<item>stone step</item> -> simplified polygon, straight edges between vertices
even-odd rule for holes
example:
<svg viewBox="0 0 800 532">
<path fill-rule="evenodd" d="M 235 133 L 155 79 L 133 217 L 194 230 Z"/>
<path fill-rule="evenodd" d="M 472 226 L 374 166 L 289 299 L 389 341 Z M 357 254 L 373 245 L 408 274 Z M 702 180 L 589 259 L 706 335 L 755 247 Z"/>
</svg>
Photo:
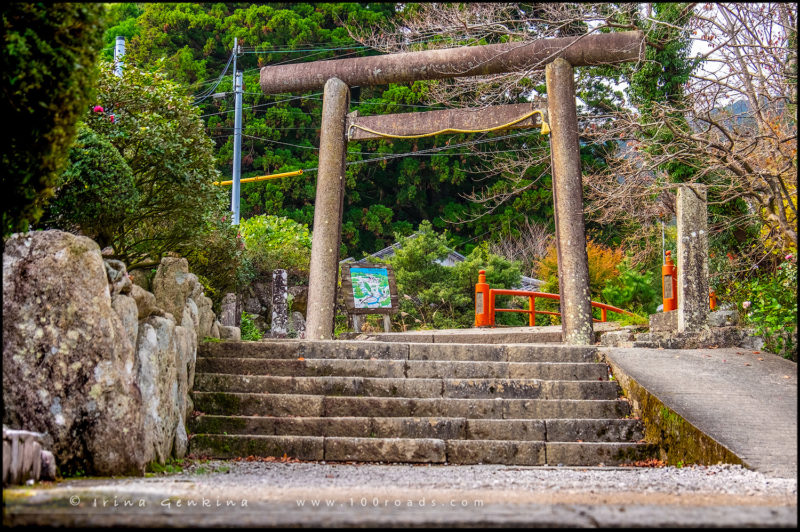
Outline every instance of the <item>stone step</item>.
<svg viewBox="0 0 800 532">
<path fill-rule="evenodd" d="M 221 392 L 196 392 L 192 392 L 195 410 L 207 414 L 255 416 L 346 417 L 356 416 L 375 417 L 418 417 L 429 416 L 504 419 L 588 418 L 599 419 L 621 418 L 630 414 L 630 405 L 626 400 L 512 399 L 503 398 L 489 399 L 367 397 L 342 397 L 319 395 L 245 393 Z"/>
<path fill-rule="evenodd" d="M 197 373 L 217 373 L 249 375 L 298 376 L 343 376 L 399 378 L 405 377 L 418 378 L 524 378 L 548 380 L 607 380 L 608 371 L 606 364 L 593 362 L 501 362 L 400 360 L 284 359 L 221 357 L 198 357 L 196 368 Z"/>
<path fill-rule="evenodd" d="M 652 456 L 653 448 L 649 444 L 626 443 L 552 443 L 539 441 L 461 440 L 448 440 L 428 438 L 371 438 L 294 436 L 195 434 L 190 441 L 190 452 L 195 455 L 226 459 L 247 456 L 268 456 L 281 457 L 285 455 L 302 460 L 417 463 L 488 464 L 531 465 L 617 465 Z"/>
<path fill-rule="evenodd" d="M 199 392 L 221 392 L 353 396 L 425 398 L 452 398 L 473 399 L 490 398 L 543 399 L 617 399 L 619 387 L 615 381 L 560 381 L 529 379 L 445 379 L 423 378 L 319 377 L 303 377 L 196 373 L 194 389 Z"/>
<path fill-rule="evenodd" d="M 413 360 L 517 362 L 597 362 L 597 349 L 592 346 L 575 346 L 539 344 L 494 345 L 490 344 L 443 344 L 324 340 L 316 341 L 289 340 L 283 341 L 235 342 L 203 342 L 198 349 L 198 357 L 213 357 L 290 359 Z"/>
<path fill-rule="evenodd" d="M 488 329 L 460 329 L 446 330 L 412 331 L 401 333 L 394 332 L 390 333 L 342 333 L 339 338 L 343 340 L 362 340 L 388 342 L 443 343 L 509 344 L 516 343 L 562 343 L 562 334 L 561 325 L 556 326 L 520 327 L 500 327 Z M 595 323 L 595 338 L 598 331 L 607 328 Z"/>
<path fill-rule="evenodd" d="M 470 440 L 511 440 L 565 442 L 602 442 L 635 441 L 643 438 L 643 427 L 640 421 L 632 419 L 476 419 L 445 417 L 337 417 L 333 418 L 317 417 L 297 418 L 285 417 L 230 416 L 202 415 L 190 419 L 190 428 L 193 433 L 216 434 L 233 434 L 375 438 L 429 438 L 447 440 L 461 439 Z"/>
</svg>

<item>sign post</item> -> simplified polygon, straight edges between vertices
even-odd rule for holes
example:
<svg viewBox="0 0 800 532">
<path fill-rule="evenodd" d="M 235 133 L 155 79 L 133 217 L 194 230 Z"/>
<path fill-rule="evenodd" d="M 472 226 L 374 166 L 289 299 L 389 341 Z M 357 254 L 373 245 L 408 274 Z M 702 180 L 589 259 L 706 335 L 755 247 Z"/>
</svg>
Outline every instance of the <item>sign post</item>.
<svg viewBox="0 0 800 532">
<path fill-rule="evenodd" d="M 384 331 L 389 333 L 389 315 L 398 311 L 398 301 L 395 278 L 392 266 L 385 264 L 342 264 L 342 289 L 344 296 L 345 305 L 349 314 L 353 315 L 356 332 L 360 332 L 363 314 L 384 314 Z"/>
</svg>

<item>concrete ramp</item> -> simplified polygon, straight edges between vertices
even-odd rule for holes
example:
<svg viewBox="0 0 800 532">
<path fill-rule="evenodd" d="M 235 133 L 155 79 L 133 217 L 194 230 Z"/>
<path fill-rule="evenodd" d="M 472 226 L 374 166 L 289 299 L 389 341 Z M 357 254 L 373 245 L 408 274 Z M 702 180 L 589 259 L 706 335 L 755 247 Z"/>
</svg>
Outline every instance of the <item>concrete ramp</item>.
<svg viewBox="0 0 800 532">
<path fill-rule="evenodd" d="M 665 450 L 673 454 L 673 463 L 680 456 L 700 452 L 696 443 L 686 441 L 692 426 L 734 455 L 747 467 L 778 478 L 797 478 L 797 364 L 769 353 L 738 348 L 677 350 L 628 348 L 607 348 L 600 350 L 601 357 L 610 364 L 620 384 L 645 413 L 646 437 L 653 437 L 655 432 L 673 448 Z M 670 432 L 683 434 L 683 440 L 676 438 Z M 635 392 L 638 388 L 644 389 L 647 393 Z M 690 425 L 682 424 L 681 419 Z"/>
</svg>

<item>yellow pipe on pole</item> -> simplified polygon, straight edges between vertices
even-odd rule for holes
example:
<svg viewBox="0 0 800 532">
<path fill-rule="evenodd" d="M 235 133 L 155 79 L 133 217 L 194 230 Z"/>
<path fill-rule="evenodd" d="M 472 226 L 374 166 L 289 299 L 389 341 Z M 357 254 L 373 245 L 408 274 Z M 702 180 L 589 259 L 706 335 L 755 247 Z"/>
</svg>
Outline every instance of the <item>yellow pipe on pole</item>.
<svg viewBox="0 0 800 532">
<path fill-rule="evenodd" d="M 304 172 L 300 170 L 295 171 L 254 177 L 240 180 L 240 183 L 244 183 L 265 180 L 294 176 L 300 175 Z M 234 182 L 231 180 L 226 181 L 212 183 L 215 185 L 230 185 Z"/>
</svg>

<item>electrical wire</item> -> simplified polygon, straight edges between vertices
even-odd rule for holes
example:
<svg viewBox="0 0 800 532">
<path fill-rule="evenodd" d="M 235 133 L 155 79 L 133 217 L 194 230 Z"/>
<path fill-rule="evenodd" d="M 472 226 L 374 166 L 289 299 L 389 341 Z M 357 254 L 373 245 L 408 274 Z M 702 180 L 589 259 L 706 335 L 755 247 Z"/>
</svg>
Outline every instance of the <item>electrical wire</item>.
<svg viewBox="0 0 800 532">
<path fill-rule="evenodd" d="M 398 154 L 391 154 L 381 157 L 356 161 L 345 162 L 346 166 L 376 162 L 410 156 L 419 156 L 472 145 L 475 145 L 509 139 L 532 134 L 526 130 L 521 132 L 485 139 L 481 139 L 455 144 L 451 146 L 438 147 L 424 150 L 420 150 L 416 152 L 410 152 Z M 303 169 L 303 173 L 308 172 L 316 171 L 318 167 L 313 168 Z"/>
<path fill-rule="evenodd" d="M 419 108 L 435 110 L 442 110 L 446 108 L 435 108 L 431 106 L 427 105 L 404 104 L 390 101 L 379 101 L 375 102 L 367 101 L 361 101 L 351 100 L 350 103 L 354 105 L 391 105 L 403 107 Z"/>
<path fill-rule="evenodd" d="M 358 49 L 371 49 L 371 47 L 360 45 L 355 46 L 332 48 L 299 49 L 288 49 L 254 50 L 242 51 L 239 53 L 247 54 L 254 53 L 258 54 L 281 53 L 315 52 L 336 51 Z"/>
<path fill-rule="evenodd" d="M 487 139 L 480 139 L 473 141 L 468 141 L 450 146 L 436 147 L 430 149 L 400 154 L 388 154 L 385 158 L 391 158 L 409 155 L 432 155 L 441 151 L 498 140 L 502 140 L 516 136 L 521 136 L 529 132 L 522 132 L 522 133 Z M 318 150 L 319 147 L 299 145 L 247 134 L 243 134 L 244 137 L 262 141 L 280 144 L 296 148 Z M 488 154 L 503 153 L 521 151 L 527 151 L 527 149 L 511 149 L 507 150 L 501 150 L 490 152 L 478 152 L 482 154 Z M 371 155 L 375 152 L 348 151 L 347 154 Z M 446 155 L 475 155 L 475 152 L 463 152 L 461 153 L 450 153 Z M 379 159 L 371 159 L 368 161 L 374 161 Z M 235 128 L 224 128 L 229 130 Z"/>
<path fill-rule="evenodd" d="M 315 93 L 314 95 L 306 96 L 298 96 L 290 98 L 283 100 L 273 102 L 269 102 L 262 104 L 258 104 L 253 106 L 243 107 L 242 110 L 252 109 L 262 107 L 283 103 L 300 99 L 319 99 L 313 96 L 318 96 L 324 93 Z M 230 110 L 215 113 L 211 113 L 199 116 L 199 118 L 230 113 L 235 112 L 235 108 Z"/>
<path fill-rule="evenodd" d="M 306 146 L 288 143 L 271 139 L 244 134 L 241 135 L 244 137 L 259 140 L 266 142 L 274 143 L 288 146 L 297 148 L 304 149 L 318 150 L 318 147 L 310 146 Z"/>
<path fill-rule="evenodd" d="M 196 105 L 210 96 L 214 93 L 214 91 L 219 85 L 227 72 L 230 65 L 234 57 L 232 52 L 227 63 L 219 77 L 218 77 L 214 86 L 207 90 L 204 94 L 198 95 L 192 105 Z"/>
</svg>

